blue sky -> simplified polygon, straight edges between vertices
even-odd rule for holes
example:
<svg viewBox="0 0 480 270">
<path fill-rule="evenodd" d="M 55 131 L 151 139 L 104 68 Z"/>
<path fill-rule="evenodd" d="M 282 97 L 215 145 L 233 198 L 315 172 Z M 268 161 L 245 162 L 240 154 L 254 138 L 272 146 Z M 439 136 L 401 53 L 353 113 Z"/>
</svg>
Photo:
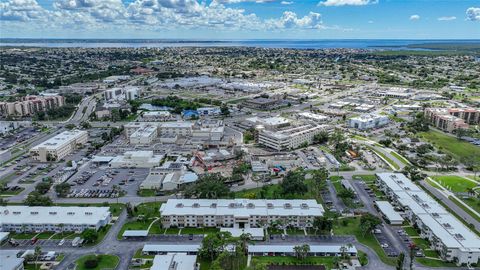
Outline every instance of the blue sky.
<svg viewBox="0 0 480 270">
<path fill-rule="evenodd" d="M 0 37 L 65 38 L 169 38 L 214 39 L 325 39 L 353 38 L 358 39 L 480 39 L 480 0 L 464 0 L 224 0 L 0 0 Z"/>
</svg>

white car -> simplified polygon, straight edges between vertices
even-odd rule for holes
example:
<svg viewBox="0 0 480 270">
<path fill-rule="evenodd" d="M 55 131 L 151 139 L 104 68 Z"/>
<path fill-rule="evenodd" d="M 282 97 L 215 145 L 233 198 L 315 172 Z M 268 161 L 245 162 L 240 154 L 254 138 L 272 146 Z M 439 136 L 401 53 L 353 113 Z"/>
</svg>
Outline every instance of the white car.
<svg viewBox="0 0 480 270">
<path fill-rule="evenodd" d="M 381 246 L 383 248 L 387 248 L 390 246 L 386 243 L 382 243 Z"/>
<path fill-rule="evenodd" d="M 61 246 L 65 243 L 65 239 L 62 239 L 59 243 L 58 245 Z"/>
</svg>

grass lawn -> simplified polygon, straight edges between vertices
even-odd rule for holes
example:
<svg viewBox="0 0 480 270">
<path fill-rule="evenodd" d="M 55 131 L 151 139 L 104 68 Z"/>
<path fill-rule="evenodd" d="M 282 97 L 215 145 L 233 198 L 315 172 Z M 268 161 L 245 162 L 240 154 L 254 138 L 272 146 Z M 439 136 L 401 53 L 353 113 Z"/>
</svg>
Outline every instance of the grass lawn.
<svg viewBox="0 0 480 270">
<path fill-rule="evenodd" d="M 443 260 L 438 260 L 426 258 L 416 258 L 416 261 L 421 264 L 426 266 L 433 267 L 455 267 L 457 266 L 453 263 L 450 263 L 442 261 Z"/>
<path fill-rule="evenodd" d="M 438 258 L 439 256 L 438 252 L 434 250 L 424 250 L 424 253 L 426 257 L 431 257 Z"/>
<path fill-rule="evenodd" d="M 263 263 L 278 265 L 296 265 L 300 264 L 311 265 L 324 265 L 328 269 L 334 269 L 334 257 L 308 257 L 303 260 L 299 259 L 295 257 L 287 256 L 264 256 L 260 257 L 256 256 L 251 259 Z"/>
<path fill-rule="evenodd" d="M 163 234 L 164 230 L 165 229 L 161 228 L 161 224 L 160 220 L 158 220 L 154 222 L 151 227 L 149 231 L 149 234 Z"/>
<path fill-rule="evenodd" d="M 429 244 L 428 240 L 427 240 L 420 238 L 412 238 L 412 240 L 415 244 L 418 247 L 424 250 L 430 248 L 430 244 Z"/>
<path fill-rule="evenodd" d="M 402 156 L 399 154 L 393 151 L 392 151 L 389 153 L 405 165 L 407 166 L 410 165 L 410 164 L 407 159 Z"/>
<path fill-rule="evenodd" d="M 55 232 L 44 232 L 40 233 L 37 237 L 40 239 L 47 239 L 51 237 L 51 236 L 55 234 Z"/>
<path fill-rule="evenodd" d="M 159 215 L 159 210 L 162 203 L 163 202 L 149 202 L 145 203 L 142 203 L 135 207 L 134 216 L 136 217 L 140 215 L 154 217 L 158 217 Z"/>
<path fill-rule="evenodd" d="M 412 227 L 410 226 L 406 227 L 403 227 L 403 228 L 408 235 L 411 236 L 419 236 L 418 232 Z"/>
<path fill-rule="evenodd" d="M 10 238 L 16 239 L 20 239 L 22 240 L 27 239 L 31 239 L 36 235 L 39 233 L 12 233 L 14 232 L 10 233 Z"/>
<path fill-rule="evenodd" d="M 24 189 L 25 188 L 21 187 L 20 188 L 14 191 L 0 191 L 0 196 L 12 196 L 17 195 L 23 191 Z"/>
<path fill-rule="evenodd" d="M 196 262 L 200 263 L 200 270 L 210 270 L 211 266 L 211 262 L 206 260 L 199 260 Z"/>
<path fill-rule="evenodd" d="M 117 239 L 122 239 L 122 237 L 123 233 L 127 230 L 146 230 L 152 221 L 150 220 L 146 220 L 145 222 L 143 221 L 133 221 L 125 223 L 120 230 L 117 236 Z"/>
<path fill-rule="evenodd" d="M 284 231 L 276 228 L 268 228 L 267 231 L 269 235 L 279 235 L 284 233 Z"/>
<path fill-rule="evenodd" d="M 395 259 L 387 257 L 383 249 L 373 234 L 369 233 L 364 236 L 360 229 L 360 218 L 346 218 L 350 221 L 344 226 L 341 221 L 334 225 L 333 231 L 335 235 L 354 235 L 359 242 L 372 248 L 383 262 L 390 265 L 395 265 Z"/>
<path fill-rule="evenodd" d="M 363 181 L 368 183 L 369 182 L 375 182 L 377 178 L 375 175 L 355 175 L 351 177 L 353 178 L 351 179 L 358 180 L 363 180 Z"/>
<path fill-rule="evenodd" d="M 55 234 L 52 238 L 52 239 L 59 240 L 66 238 L 67 238 L 72 235 L 76 235 L 75 234 L 74 232 L 63 232 L 61 233 Z"/>
<path fill-rule="evenodd" d="M 437 182 L 446 188 L 449 189 L 454 192 L 467 192 L 468 188 L 473 188 L 477 186 L 477 184 L 471 181 L 459 176 L 451 175 L 445 176 L 433 176 L 432 178 Z"/>
<path fill-rule="evenodd" d="M 399 170 L 400 168 L 398 164 L 397 164 L 391 159 L 383 153 L 380 151 L 378 151 L 372 147 L 367 146 L 369 149 L 382 158 L 396 170 Z"/>
<path fill-rule="evenodd" d="M 152 259 L 156 256 L 154 255 L 146 255 L 142 254 L 142 249 L 138 249 L 135 253 L 133 257 L 134 258 Z"/>
<path fill-rule="evenodd" d="M 151 189 L 140 189 L 137 193 L 139 196 L 144 197 L 152 197 L 156 196 L 156 191 Z"/>
<path fill-rule="evenodd" d="M 480 222 L 480 217 L 474 213 L 469 209 L 459 202 L 459 200 L 454 198 L 454 197 L 451 196 L 448 198 L 461 208 L 468 214 Z M 468 200 L 468 204 L 466 199 L 462 199 L 462 201 L 463 201 L 473 208 L 478 212 L 480 207 L 479 202 L 480 200 L 475 198 L 469 198 Z M 475 202 L 476 199 L 476 204 Z M 472 205 L 469 204 L 471 203 Z"/>
<path fill-rule="evenodd" d="M 479 147 L 467 142 L 458 140 L 458 139 L 452 136 L 447 135 L 441 132 L 433 130 L 429 130 L 431 131 L 419 133 L 420 137 L 436 146 L 437 148 L 441 148 L 443 151 L 448 152 L 454 156 L 458 161 L 464 157 L 469 156 L 473 154 L 480 163 L 480 147 Z"/>
<path fill-rule="evenodd" d="M 287 235 L 305 235 L 304 232 L 304 230 L 296 229 L 288 228 L 287 231 Z"/>
<path fill-rule="evenodd" d="M 80 258 L 76 261 L 77 266 L 75 270 L 98 269 L 98 270 L 105 269 L 115 269 L 119 262 L 119 258 L 117 256 L 113 255 L 101 254 L 103 255 L 98 255 L 90 254 L 92 255 L 87 255 Z M 96 259 L 94 258 L 98 258 L 99 260 L 98 266 L 95 268 L 86 268 L 84 265 L 85 261 L 92 259 Z"/>
<path fill-rule="evenodd" d="M 175 228 L 168 228 L 165 230 L 165 234 L 178 234 L 180 230 L 181 229 Z"/>
<path fill-rule="evenodd" d="M 200 234 L 200 235 L 216 233 L 216 232 L 221 231 L 217 228 L 184 228 L 181 230 L 181 234 L 187 235 L 188 234 Z"/>
</svg>

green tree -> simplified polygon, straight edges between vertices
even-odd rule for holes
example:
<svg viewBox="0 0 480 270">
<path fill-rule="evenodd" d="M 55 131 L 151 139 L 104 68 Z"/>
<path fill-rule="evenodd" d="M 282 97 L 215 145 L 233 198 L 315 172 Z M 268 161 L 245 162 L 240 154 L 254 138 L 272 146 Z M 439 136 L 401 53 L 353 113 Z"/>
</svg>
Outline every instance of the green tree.
<svg viewBox="0 0 480 270">
<path fill-rule="evenodd" d="M 310 247 L 308 244 L 304 244 L 302 245 L 298 245 L 294 246 L 293 251 L 294 249 L 295 256 L 299 259 L 303 260 L 307 257 L 309 252 L 310 252 Z"/>
<path fill-rule="evenodd" d="M 53 204 L 53 203 L 50 197 L 46 196 L 42 196 L 41 194 L 36 191 L 34 191 L 30 193 L 24 201 L 24 205 L 25 204 L 29 206 L 49 206 Z"/>
<path fill-rule="evenodd" d="M 65 182 L 66 183 L 62 183 L 55 186 L 55 191 L 57 195 L 57 196 L 62 197 L 66 197 L 66 195 L 70 192 L 70 188 L 71 188 L 70 184 Z"/>
<path fill-rule="evenodd" d="M 41 254 L 42 254 L 42 250 L 40 246 L 38 245 L 36 245 L 34 251 L 35 262 L 34 266 L 35 264 L 35 269 L 37 269 L 38 265 L 37 263 Z"/>
<path fill-rule="evenodd" d="M 360 227 L 362 234 L 362 236 L 364 236 L 368 233 L 372 233 L 370 232 L 377 226 L 382 223 L 380 219 L 376 216 L 370 213 L 365 213 L 367 214 L 363 214 L 360 219 Z"/>
<path fill-rule="evenodd" d="M 51 187 L 51 183 L 49 182 L 41 182 L 37 184 L 35 188 L 36 191 L 41 194 L 45 194 L 49 191 Z"/>
<path fill-rule="evenodd" d="M 226 179 L 219 174 L 206 174 L 202 176 L 195 184 L 191 185 L 185 189 L 184 194 L 185 198 L 191 198 L 191 197 L 207 199 L 214 199 L 226 197 L 229 193 L 229 189 L 225 185 L 225 181 Z"/>
<path fill-rule="evenodd" d="M 322 217 L 316 217 L 313 222 L 313 226 L 315 230 L 316 233 L 316 231 L 325 232 L 330 232 L 333 227 L 333 222 L 329 217 L 325 216 L 320 216 Z"/>
<path fill-rule="evenodd" d="M 323 144 L 328 142 L 329 138 L 329 136 L 328 131 L 322 131 L 313 136 L 313 142 L 316 144 Z"/>
<path fill-rule="evenodd" d="M 304 182 L 305 176 L 305 172 L 302 170 L 298 170 L 294 171 L 289 171 L 280 184 L 280 186 L 282 194 L 286 196 L 299 194 L 303 194 L 308 191 L 308 188 Z"/>
<path fill-rule="evenodd" d="M 226 246 L 231 238 L 231 234 L 227 232 L 217 232 L 213 234 L 207 234 L 202 241 L 202 245 L 199 251 L 199 256 L 204 259 L 208 259 L 213 262 L 218 256 L 222 252 L 223 252 Z"/>
<path fill-rule="evenodd" d="M 396 270 L 404 270 L 405 256 L 406 255 L 402 252 L 401 252 L 398 257 L 397 259 Z"/>
<path fill-rule="evenodd" d="M 98 238 L 98 232 L 95 230 L 91 229 L 87 229 L 83 231 L 81 235 L 85 242 L 86 243 L 94 243 Z"/>
</svg>

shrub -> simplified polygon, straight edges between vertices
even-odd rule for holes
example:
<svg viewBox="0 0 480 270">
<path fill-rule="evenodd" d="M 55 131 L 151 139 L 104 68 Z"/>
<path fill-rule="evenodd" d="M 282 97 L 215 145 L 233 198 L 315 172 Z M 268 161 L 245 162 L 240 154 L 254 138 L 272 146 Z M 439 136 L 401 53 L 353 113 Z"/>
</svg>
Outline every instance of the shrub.
<svg viewBox="0 0 480 270">
<path fill-rule="evenodd" d="M 93 269 L 97 267 L 99 262 L 98 258 L 96 256 L 95 258 L 86 260 L 84 263 L 84 267 L 88 269 Z"/>
</svg>

